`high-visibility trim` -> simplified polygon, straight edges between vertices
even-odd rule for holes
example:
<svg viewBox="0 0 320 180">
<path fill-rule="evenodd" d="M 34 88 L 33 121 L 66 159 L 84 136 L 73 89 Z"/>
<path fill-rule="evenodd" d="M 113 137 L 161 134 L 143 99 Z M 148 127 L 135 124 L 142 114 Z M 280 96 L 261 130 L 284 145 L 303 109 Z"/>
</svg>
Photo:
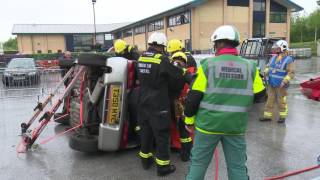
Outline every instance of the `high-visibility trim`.
<svg viewBox="0 0 320 180">
<path fill-rule="evenodd" d="M 146 154 L 140 151 L 139 154 L 140 157 L 143 158 L 147 159 L 152 157 L 153 155 L 151 152 Z"/>
<path fill-rule="evenodd" d="M 162 54 L 156 54 L 154 57 L 154 58 L 159 59 L 162 57 Z"/>
<path fill-rule="evenodd" d="M 210 132 L 202 129 L 198 127 L 195 127 L 196 130 L 205 134 L 220 135 L 237 135 L 241 136 L 239 135 L 244 135 L 244 133 L 236 134 L 225 133 L 217 132 Z"/>
<path fill-rule="evenodd" d="M 283 79 L 285 77 L 277 75 L 273 74 L 270 74 L 269 76 L 274 78 Z"/>
<path fill-rule="evenodd" d="M 269 68 L 265 68 L 264 73 L 269 73 L 270 68 L 269 70 Z"/>
<path fill-rule="evenodd" d="M 170 160 L 161 160 L 157 158 L 156 159 L 156 163 L 161 166 L 165 166 L 170 164 Z"/>
<path fill-rule="evenodd" d="M 271 112 L 264 112 L 264 117 L 272 117 L 273 115 L 273 113 Z"/>
<path fill-rule="evenodd" d="M 253 82 L 252 77 L 253 65 L 252 63 L 248 63 L 250 64 L 247 72 L 248 74 L 247 85 L 246 89 L 227 88 L 222 88 L 214 87 L 214 73 L 215 75 L 214 68 L 215 64 L 213 61 L 209 61 L 208 64 L 209 68 L 208 73 L 209 71 L 208 80 L 208 88 L 206 92 L 206 94 L 210 94 L 214 93 L 221 94 L 240 95 L 244 95 L 251 96 L 253 95 Z"/>
<path fill-rule="evenodd" d="M 288 75 L 284 77 L 284 80 L 287 80 L 289 82 L 291 79 L 292 78 Z"/>
<path fill-rule="evenodd" d="M 192 142 L 192 138 L 190 137 L 186 138 L 180 138 L 180 142 L 183 143 L 187 143 Z"/>
<path fill-rule="evenodd" d="M 195 116 L 191 116 L 193 117 L 185 117 L 185 120 L 184 121 L 186 125 L 193 125 L 195 121 Z"/>
<path fill-rule="evenodd" d="M 258 69 L 257 67 L 256 72 L 253 84 L 253 90 L 254 94 L 256 94 L 263 91 L 265 88 L 265 86 L 264 86 L 262 78 L 261 79 L 260 74 Z"/>
<path fill-rule="evenodd" d="M 141 57 L 139 60 L 139 62 L 151 63 L 160 64 L 161 63 L 161 59 L 153 58 L 145 57 Z"/>
<path fill-rule="evenodd" d="M 248 112 L 248 107 L 237 106 L 227 105 L 220 105 L 210 104 L 205 102 L 201 102 L 200 105 L 200 107 L 210 111 L 219 111 L 228 112 L 241 113 Z"/>
<path fill-rule="evenodd" d="M 141 127 L 140 126 L 136 126 L 135 129 L 135 131 L 140 131 L 141 129 Z"/>
<path fill-rule="evenodd" d="M 280 112 L 279 111 L 280 117 L 281 117 L 285 118 L 288 114 L 288 105 L 286 105 L 285 110 L 286 111 Z M 283 101 L 286 102 L 286 97 L 287 96 L 283 97 Z"/>
<path fill-rule="evenodd" d="M 204 93 L 208 94 L 215 93 L 219 94 L 223 94 L 240 95 L 246 95 L 250 96 L 254 93 L 253 92 L 249 90 L 249 92 L 247 89 L 243 89 L 227 88 L 208 88 L 206 92 Z"/>
<path fill-rule="evenodd" d="M 207 87 L 207 79 L 205 74 L 201 65 L 200 66 L 197 71 L 197 76 L 192 86 L 192 90 L 194 90 L 199 91 L 204 93 L 206 91 Z"/>
<path fill-rule="evenodd" d="M 128 46 L 128 52 L 129 52 L 134 48 L 132 46 Z"/>
<path fill-rule="evenodd" d="M 286 73 L 287 71 L 282 69 L 272 68 L 270 68 L 271 71 L 275 71 L 274 70 L 278 72 Z"/>
<path fill-rule="evenodd" d="M 288 112 L 280 112 L 280 114 L 279 112 L 280 116 L 287 116 L 288 114 Z"/>
</svg>

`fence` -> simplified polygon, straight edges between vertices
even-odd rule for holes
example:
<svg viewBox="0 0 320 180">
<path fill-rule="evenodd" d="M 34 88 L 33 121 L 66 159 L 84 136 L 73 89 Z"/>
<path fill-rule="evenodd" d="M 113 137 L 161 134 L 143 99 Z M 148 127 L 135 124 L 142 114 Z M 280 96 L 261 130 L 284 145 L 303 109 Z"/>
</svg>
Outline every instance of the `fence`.
<svg viewBox="0 0 320 180">
<path fill-rule="evenodd" d="M 1 81 L 0 86 L 0 99 L 7 98 L 15 98 L 35 96 L 41 96 L 50 94 L 53 88 L 55 88 L 60 80 L 62 79 L 62 74 L 64 74 L 65 70 L 59 69 L 47 69 L 27 70 L 27 69 L 16 71 L 18 70 L 10 71 L 4 69 L 0 69 L 0 77 Z M 60 87 L 62 92 L 64 87 Z"/>
<path fill-rule="evenodd" d="M 295 58 L 310 58 L 312 56 L 312 52 L 311 48 L 296 48 L 294 49 L 290 49 L 289 53 L 291 53 L 289 54 Z"/>
</svg>

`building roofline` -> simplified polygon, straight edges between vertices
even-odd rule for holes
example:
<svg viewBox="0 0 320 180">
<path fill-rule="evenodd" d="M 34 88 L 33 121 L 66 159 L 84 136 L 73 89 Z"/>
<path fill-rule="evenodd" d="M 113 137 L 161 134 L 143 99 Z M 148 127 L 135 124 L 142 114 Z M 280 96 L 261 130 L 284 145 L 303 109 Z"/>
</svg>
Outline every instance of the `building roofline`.
<svg viewBox="0 0 320 180">
<path fill-rule="evenodd" d="M 193 1 L 186 3 L 176 7 L 157 14 L 132 23 L 122 27 L 110 31 L 110 33 L 114 33 L 118 31 L 121 31 L 127 29 L 132 28 L 141 24 L 142 25 L 143 25 L 154 20 L 156 20 L 164 16 L 164 15 L 168 16 L 173 15 L 186 10 L 190 10 L 191 8 L 196 7 L 208 1 L 209 0 L 193 0 Z M 289 0 L 276 0 L 274 1 L 278 2 L 283 5 L 292 9 L 292 12 L 297 12 L 303 10 L 304 8 Z"/>
<path fill-rule="evenodd" d="M 26 34 L 92 34 L 93 32 L 93 24 L 14 24 L 11 33 L 13 34 L 11 35 Z M 97 24 L 97 33 L 109 33 L 116 28 L 118 28 L 126 25 L 130 23 L 127 22 L 125 23 L 119 23 L 101 24 Z M 82 31 L 76 32 L 78 31 L 74 30 L 76 28 L 84 28 L 84 30 Z M 52 31 L 48 30 L 47 32 L 41 28 L 48 28 L 52 30 Z M 92 32 L 88 30 L 87 29 L 92 26 Z M 55 31 L 51 28 L 55 29 L 59 28 L 61 29 Z M 66 28 L 65 33 L 61 28 Z M 32 28 L 40 28 L 40 29 L 35 30 Z"/>
<path fill-rule="evenodd" d="M 292 12 L 298 12 L 304 10 L 304 8 L 302 7 L 290 0 L 277 0 L 275 1 L 283 5 L 291 7 Z"/>
<path fill-rule="evenodd" d="M 132 28 L 139 25 L 139 24 L 144 25 L 145 23 L 153 21 L 158 19 L 164 16 L 164 15 L 169 16 L 179 13 L 184 11 L 189 10 L 194 7 L 198 6 L 208 1 L 206 0 L 195 0 L 191 1 L 173 8 L 157 14 L 151 16 L 137 21 L 130 24 L 126 26 L 121 27 L 109 32 L 112 33 L 122 30 Z"/>
</svg>

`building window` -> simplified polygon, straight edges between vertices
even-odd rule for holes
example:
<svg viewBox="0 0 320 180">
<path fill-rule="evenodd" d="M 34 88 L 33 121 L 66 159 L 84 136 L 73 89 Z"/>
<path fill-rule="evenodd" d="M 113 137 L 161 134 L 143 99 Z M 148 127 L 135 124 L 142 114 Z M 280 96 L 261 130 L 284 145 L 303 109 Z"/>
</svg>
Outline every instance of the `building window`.
<svg viewBox="0 0 320 180">
<path fill-rule="evenodd" d="M 132 29 L 127 29 L 129 30 L 124 31 L 123 36 L 125 37 L 129 37 L 133 35 L 133 33 Z"/>
<path fill-rule="evenodd" d="M 146 28 L 145 28 L 144 24 L 143 26 L 136 27 L 135 30 L 135 34 L 140 34 L 145 33 Z"/>
<path fill-rule="evenodd" d="M 48 50 L 48 53 L 51 54 L 52 52 L 52 50 Z"/>
<path fill-rule="evenodd" d="M 271 1 L 270 4 L 270 23 L 286 23 L 287 21 L 287 8 L 273 1 Z"/>
<path fill-rule="evenodd" d="M 287 13 L 277 12 L 270 12 L 270 23 L 286 23 L 287 21 Z"/>
<path fill-rule="evenodd" d="M 164 22 L 161 18 L 161 20 L 158 20 L 153 22 L 149 24 L 148 29 L 149 32 L 160 30 L 164 28 Z"/>
<path fill-rule="evenodd" d="M 57 50 L 57 53 L 62 53 L 62 50 Z"/>
<path fill-rule="evenodd" d="M 40 54 L 43 52 L 41 50 L 37 50 L 37 53 Z"/>
<path fill-rule="evenodd" d="M 106 41 L 113 40 L 113 38 L 112 34 L 105 34 L 105 39 Z"/>
<path fill-rule="evenodd" d="M 227 3 L 228 6 L 237 6 L 248 7 L 249 5 L 249 0 L 228 0 Z"/>
<path fill-rule="evenodd" d="M 258 38 L 265 37 L 265 23 L 258 22 L 254 22 L 253 25 L 253 36 L 254 38 Z"/>
<path fill-rule="evenodd" d="M 187 24 L 191 22 L 191 18 L 190 13 L 188 10 L 187 12 L 185 12 L 172 16 L 171 15 L 168 19 L 168 23 L 169 27 L 185 24 Z"/>
<path fill-rule="evenodd" d="M 264 13 L 265 9 L 265 0 L 254 0 L 253 3 L 253 11 L 261 11 L 259 12 L 263 11 Z"/>
<path fill-rule="evenodd" d="M 92 35 L 74 35 L 73 38 L 74 50 L 77 51 L 90 51 L 92 46 L 93 46 L 93 42 L 94 36 Z"/>
</svg>

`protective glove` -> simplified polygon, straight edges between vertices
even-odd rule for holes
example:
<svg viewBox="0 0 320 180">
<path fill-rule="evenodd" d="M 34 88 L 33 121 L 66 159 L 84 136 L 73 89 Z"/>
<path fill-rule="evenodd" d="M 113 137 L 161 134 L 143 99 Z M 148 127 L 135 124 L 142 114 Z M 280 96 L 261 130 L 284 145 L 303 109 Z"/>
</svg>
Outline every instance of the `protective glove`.
<svg viewBox="0 0 320 180">
<path fill-rule="evenodd" d="M 186 72 L 184 75 L 185 81 L 187 84 L 191 84 L 193 80 L 197 77 L 197 73 L 192 73 Z"/>
</svg>

